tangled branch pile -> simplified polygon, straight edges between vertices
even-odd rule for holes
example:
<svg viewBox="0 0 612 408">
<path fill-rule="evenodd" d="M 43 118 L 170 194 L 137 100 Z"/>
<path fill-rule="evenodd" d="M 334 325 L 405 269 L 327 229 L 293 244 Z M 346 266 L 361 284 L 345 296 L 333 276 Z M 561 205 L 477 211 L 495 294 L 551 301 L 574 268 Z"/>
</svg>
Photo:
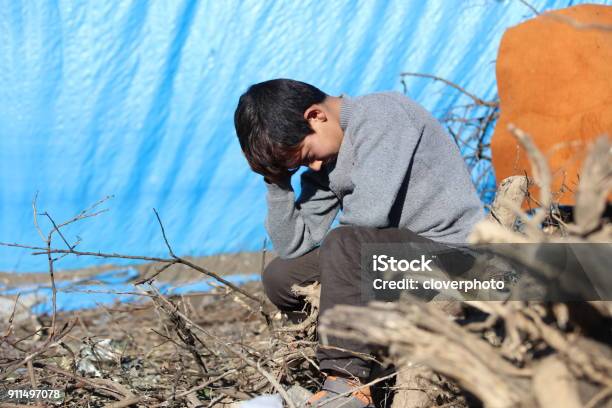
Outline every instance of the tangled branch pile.
<svg viewBox="0 0 612 408">
<path fill-rule="evenodd" d="M 66 395 L 60 402 L 66 407 L 137 406 L 157 407 L 200 406 L 221 406 L 283 389 L 280 384 L 297 383 L 314 390 L 319 384 L 318 371 L 314 358 L 314 337 L 298 329 L 293 336 L 278 328 L 282 322 L 276 317 L 268 326 L 256 302 L 238 297 L 235 292 L 223 287 L 206 294 L 168 298 L 151 285 L 143 293 L 144 301 L 137 304 L 126 304 L 70 313 L 58 313 L 56 319 L 59 330 L 49 342 L 51 316 L 37 316 L 29 320 L 11 321 L 3 328 L 0 349 L 0 383 L 4 389 L 58 388 Z M 243 289 L 255 295 L 263 295 L 260 283 L 249 283 Z"/>
<path fill-rule="evenodd" d="M 281 384 L 299 384 L 314 390 L 320 386 L 320 373 L 313 359 L 315 342 L 312 322 L 316 319 L 316 306 L 312 308 L 314 316 L 301 326 L 281 329 L 281 317 L 265 299 L 260 282 L 238 287 L 217 274 L 175 254 L 166 237 L 164 227 L 156 213 L 170 256 L 166 258 L 82 251 L 77 249 L 80 241 L 70 243 L 62 231 L 65 226 L 102 213 L 95 209 L 104 199 L 65 222 L 55 222 L 47 212 L 38 213 L 35 199 L 33 203 L 35 225 L 44 243 L 44 247 L 12 243 L 3 245 L 28 249 L 47 257 L 52 291 L 52 315 L 30 315 L 20 302 L 19 296 L 15 297 L 11 317 L 5 322 L 0 322 L 0 405 L 5 406 L 19 406 L 32 401 L 25 398 L 8 398 L 7 390 L 53 389 L 61 391 L 61 398 L 51 401 L 68 407 L 124 407 L 137 405 L 149 407 L 198 406 L 224 406 L 270 392 L 280 393 L 289 406 L 295 406 L 293 400 L 303 398 L 307 391 L 301 387 L 294 389 L 291 396 Z M 155 262 L 156 272 L 134 282 L 136 291 L 122 294 L 141 296 L 142 302 L 71 312 L 57 312 L 54 265 L 57 260 L 69 255 L 129 259 Z M 157 276 L 176 265 L 187 267 L 217 280 L 220 284 L 216 290 L 209 293 L 169 297 L 161 293 L 153 283 Z M 47 234 L 43 233 L 36 220 L 39 215 L 47 216 L 53 227 Z M 67 249 L 53 247 L 53 239 L 58 235 Z"/>
</svg>

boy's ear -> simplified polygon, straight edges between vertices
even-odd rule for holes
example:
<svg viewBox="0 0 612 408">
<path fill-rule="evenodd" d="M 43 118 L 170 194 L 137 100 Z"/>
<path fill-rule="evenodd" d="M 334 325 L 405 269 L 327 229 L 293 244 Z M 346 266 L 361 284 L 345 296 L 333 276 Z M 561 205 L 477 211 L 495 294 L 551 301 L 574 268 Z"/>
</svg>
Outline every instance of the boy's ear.
<svg viewBox="0 0 612 408">
<path fill-rule="evenodd" d="M 304 119 L 308 121 L 315 120 L 321 121 L 325 121 L 327 120 L 326 115 L 324 111 L 320 105 L 316 104 L 315 104 L 311 106 L 304 112 Z"/>
</svg>

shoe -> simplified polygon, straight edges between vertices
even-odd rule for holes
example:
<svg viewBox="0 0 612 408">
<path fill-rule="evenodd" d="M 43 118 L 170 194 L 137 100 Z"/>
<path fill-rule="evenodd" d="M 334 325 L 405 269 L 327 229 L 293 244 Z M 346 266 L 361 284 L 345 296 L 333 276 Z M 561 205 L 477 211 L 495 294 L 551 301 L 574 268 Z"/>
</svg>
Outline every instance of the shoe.
<svg viewBox="0 0 612 408">
<path fill-rule="evenodd" d="M 370 391 L 370 387 L 366 387 L 358 389 L 354 389 L 363 386 L 359 381 L 341 377 L 329 375 L 326 379 L 321 390 L 315 394 L 306 402 L 305 407 L 310 408 L 318 407 L 325 408 L 334 408 L 338 407 L 347 408 L 374 408 L 374 406 Z M 338 395 L 347 393 L 352 390 L 354 391 L 349 394 L 338 397 Z"/>
</svg>

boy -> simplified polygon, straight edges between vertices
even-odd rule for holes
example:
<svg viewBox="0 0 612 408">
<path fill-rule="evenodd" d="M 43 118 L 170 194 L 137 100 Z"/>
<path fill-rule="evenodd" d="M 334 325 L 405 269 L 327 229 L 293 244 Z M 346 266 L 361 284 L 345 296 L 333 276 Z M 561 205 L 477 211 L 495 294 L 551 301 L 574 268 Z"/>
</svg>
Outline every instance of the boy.
<svg viewBox="0 0 612 408">
<path fill-rule="evenodd" d="M 253 85 L 240 97 L 234 120 L 241 147 L 252 169 L 263 176 L 268 189 L 266 228 L 279 255 L 265 270 L 262 279 L 266 294 L 277 307 L 295 319 L 304 303 L 289 290 L 293 284 L 304 285 L 317 281 L 321 283 L 320 314 L 338 304 L 365 305 L 361 295 L 360 279 L 360 248 L 363 243 L 426 242 L 465 243 L 473 226 L 484 217 L 484 211 L 458 149 L 440 125 L 424 108 L 400 93 L 378 93 L 355 98 L 330 96 L 311 85 L 287 79 L 277 79 Z M 368 346 L 357 342 L 329 337 L 328 344 L 333 347 L 319 347 L 317 354 L 321 370 L 327 374 L 323 389 L 312 397 L 310 403 L 321 404 L 339 394 L 356 389 L 351 394 L 322 406 L 342 406 L 364 407 L 373 406 L 369 388 L 357 388 L 370 377 L 370 360 L 362 357 L 370 353 Z M 310 167 L 301 176 L 301 193 L 297 201 L 290 182 L 292 174 L 301 166 Z M 340 209 L 339 227 L 328 231 Z"/>
</svg>

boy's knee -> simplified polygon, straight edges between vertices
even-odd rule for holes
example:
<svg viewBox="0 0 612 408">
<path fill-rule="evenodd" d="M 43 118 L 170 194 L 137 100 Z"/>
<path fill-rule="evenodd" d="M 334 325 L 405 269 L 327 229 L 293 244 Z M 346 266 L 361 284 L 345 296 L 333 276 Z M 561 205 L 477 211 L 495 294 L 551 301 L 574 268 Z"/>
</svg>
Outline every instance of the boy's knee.
<svg viewBox="0 0 612 408">
<path fill-rule="evenodd" d="M 295 260 L 290 259 L 274 258 L 264 270 L 262 274 L 262 282 L 265 293 L 269 300 L 281 310 L 286 311 L 299 307 L 302 303 L 294 293 L 291 288 L 294 284 L 300 284 L 299 280 L 291 272 L 296 267 Z"/>
<path fill-rule="evenodd" d="M 262 273 L 262 284 L 266 295 L 274 304 L 278 305 L 276 297 L 283 285 L 283 280 L 287 275 L 285 265 L 286 261 L 280 258 L 275 258 L 266 266 Z"/>
<path fill-rule="evenodd" d="M 352 239 L 355 233 L 355 227 L 349 226 L 342 226 L 330 230 L 325 237 L 321 245 L 321 249 L 331 248 L 339 246 L 344 245 L 347 241 Z"/>
<path fill-rule="evenodd" d="M 362 227 L 342 226 L 333 229 L 327 234 L 320 247 L 320 258 L 323 260 L 330 258 L 336 258 L 343 256 L 355 256 L 360 257 L 360 246 L 362 241 L 361 236 L 362 235 L 361 231 Z"/>
</svg>

